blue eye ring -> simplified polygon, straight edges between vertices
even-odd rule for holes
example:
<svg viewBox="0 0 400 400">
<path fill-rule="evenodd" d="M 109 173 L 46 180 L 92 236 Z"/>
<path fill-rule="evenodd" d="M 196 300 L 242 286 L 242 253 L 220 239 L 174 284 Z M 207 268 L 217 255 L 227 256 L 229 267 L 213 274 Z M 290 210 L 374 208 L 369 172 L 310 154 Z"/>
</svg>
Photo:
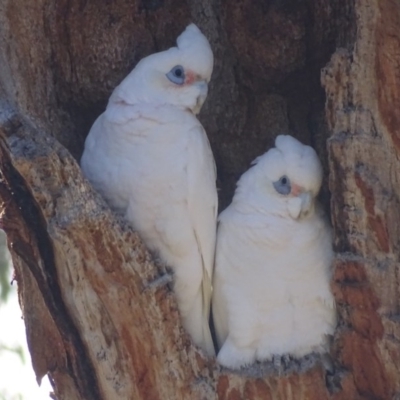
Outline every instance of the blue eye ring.
<svg viewBox="0 0 400 400">
<path fill-rule="evenodd" d="M 166 77 L 173 83 L 178 85 L 182 85 L 184 83 L 185 79 L 185 75 L 184 68 L 180 65 L 175 65 L 166 75 Z"/>
<path fill-rule="evenodd" d="M 291 186 L 290 179 L 285 175 L 281 176 L 278 181 L 272 183 L 275 189 L 279 194 L 284 195 L 289 195 L 291 191 Z"/>
</svg>

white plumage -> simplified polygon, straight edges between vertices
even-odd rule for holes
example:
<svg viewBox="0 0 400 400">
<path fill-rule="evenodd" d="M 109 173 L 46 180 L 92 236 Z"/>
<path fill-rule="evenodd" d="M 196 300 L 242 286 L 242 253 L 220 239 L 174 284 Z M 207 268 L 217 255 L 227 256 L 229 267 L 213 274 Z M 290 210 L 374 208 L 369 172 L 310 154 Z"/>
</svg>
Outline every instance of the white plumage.
<svg viewBox="0 0 400 400">
<path fill-rule="evenodd" d="M 142 59 L 135 68 L 112 93 L 106 110 L 95 122 L 86 140 L 81 165 L 84 174 L 114 209 L 123 214 L 151 250 L 156 251 L 164 262 L 174 270 L 174 288 L 184 326 L 195 342 L 212 356 L 214 350 L 208 324 L 215 245 L 217 201 L 215 163 L 205 131 L 196 117 L 207 95 L 207 87 L 213 68 L 213 54 L 207 39 L 195 25 L 191 23 L 177 39 L 177 46 Z"/>
<path fill-rule="evenodd" d="M 292 137 L 281 135 L 276 138 L 275 147 L 255 160 L 254 165 L 240 179 L 231 205 L 219 215 L 212 309 L 219 349 L 218 360 L 222 365 L 232 368 L 237 368 L 254 362 L 271 359 L 275 355 L 288 354 L 295 357 L 300 357 L 312 352 L 324 352 L 328 351 L 327 336 L 333 333 L 336 323 L 336 316 L 334 300 L 330 290 L 331 266 L 333 256 L 331 230 L 315 201 L 322 181 L 322 169 L 315 151 Z"/>
</svg>

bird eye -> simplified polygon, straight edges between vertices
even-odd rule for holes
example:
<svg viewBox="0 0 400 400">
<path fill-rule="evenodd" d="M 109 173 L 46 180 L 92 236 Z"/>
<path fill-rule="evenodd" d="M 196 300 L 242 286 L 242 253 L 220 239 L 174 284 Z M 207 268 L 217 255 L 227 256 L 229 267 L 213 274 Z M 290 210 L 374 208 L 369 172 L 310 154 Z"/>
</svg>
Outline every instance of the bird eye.
<svg viewBox="0 0 400 400">
<path fill-rule="evenodd" d="M 184 69 L 181 65 L 176 65 L 178 66 L 174 66 L 166 75 L 168 79 L 172 82 L 176 84 L 181 85 L 183 84 L 185 80 L 185 76 Z"/>
<path fill-rule="evenodd" d="M 288 195 L 291 191 L 291 186 L 290 181 L 288 177 L 284 175 L 277 181 L 272 183 L 276 191 L 280 194 L 284 195 Z"/>
</svg>

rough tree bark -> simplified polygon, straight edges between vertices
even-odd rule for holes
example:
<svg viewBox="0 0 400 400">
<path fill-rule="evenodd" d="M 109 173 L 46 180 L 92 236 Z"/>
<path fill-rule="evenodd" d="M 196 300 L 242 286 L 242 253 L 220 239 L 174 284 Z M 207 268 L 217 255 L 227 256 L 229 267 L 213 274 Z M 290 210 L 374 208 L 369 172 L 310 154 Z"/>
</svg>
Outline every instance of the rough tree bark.
<svg viewBox="0 0 400 400">
<path fill-rule="evenodd" d="M 2 204 L 2 226 L 8 236 L 32 360 L 38 381 L 48 372 L 57 399 L 105 400 L 118 399 L 287 399 L 310 400 L 400 399 L 400 298 L 399 294 L 400 206 L 400 3 L 394 0 L 306 0 L 237 0 L 153 0 L 149 1 L 105 0 L 3 0 L 0 4 L 0 197 Z M 107 206 L 82 177 L 77 162 L 89 127 L 104 107 L 111 91 L 142 56 L 170 46 L 189 21 L 196 22 L 211 41 L 216 61 L 208 100 L 201 115 L 216 156 L 222 209 L 230 200 L 236 180 L 253 158 L 266 150 L 278 133 L 291 133 L 316 148 L 325 166 L 326 176 L 322 199 L 328 211 L 330 202 L 337 254 L 332 286 L 337 302 L 340 321 L 331 347 L 336 373 L 327 377 L 317 357 L 309 357 L 291 365 L 279 374 L 268 362 L 239 373 L 222 370 L 193 347 L 180 324 L 174 297 L 167 287 L 152 289 L 145 285 L 160 274 L 137 235 L 108 210 Z"/>
</svg>

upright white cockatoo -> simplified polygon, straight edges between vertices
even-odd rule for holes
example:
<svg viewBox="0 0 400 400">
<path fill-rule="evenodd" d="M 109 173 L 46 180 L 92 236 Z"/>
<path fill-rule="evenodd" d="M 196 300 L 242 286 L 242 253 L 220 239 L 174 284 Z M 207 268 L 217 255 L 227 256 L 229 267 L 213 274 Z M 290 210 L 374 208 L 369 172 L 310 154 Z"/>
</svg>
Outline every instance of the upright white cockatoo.
<svg viewBox="0 0 400 400">
<path fill-rule="evenodd" d="M 253 166 L 239 179 L 232 204 L 219 215 L 212 308 L 219 349 L 218 360 L 222 365 L 235 369 L 255 361 L 271 360 L 273 356 L 284 355 L 299 357 L 312 352 L 325 353 L 328 349 L 328 336 L 333 333 L 336 323 L 335 303 L 330 290 L 331 266 L 333 256 L 331 230 L 316 204 L 316 197 L 320 189 L 322 178 L 321 164 L 314 150 L 290 136 L 281 135 L 276 138 L 275 147 L 256 159 Z"/>
<path fill-rule="evenodd" d="M 142 59 L 133 70 L 112 93 L 105 112 L 95 121 L 86 140 L 81 165 L 84 174 L 115 210 L 123 214 L 151 250 L 157 253 L 164 263 L 172 268 L 174 275 L 174 288 L 184 326 L 195 343 L 211 355 L 215 353 L 208 323 L 211 294 L 211 283 L 215 248 L 217 200 L 215 163 L 206 133 L 196 116 L 206 98 L 213 67 L 213 54 L 208 41 L 195 24 L 190 24 L 177 40 L 177 46 Z"/>
</svg>

